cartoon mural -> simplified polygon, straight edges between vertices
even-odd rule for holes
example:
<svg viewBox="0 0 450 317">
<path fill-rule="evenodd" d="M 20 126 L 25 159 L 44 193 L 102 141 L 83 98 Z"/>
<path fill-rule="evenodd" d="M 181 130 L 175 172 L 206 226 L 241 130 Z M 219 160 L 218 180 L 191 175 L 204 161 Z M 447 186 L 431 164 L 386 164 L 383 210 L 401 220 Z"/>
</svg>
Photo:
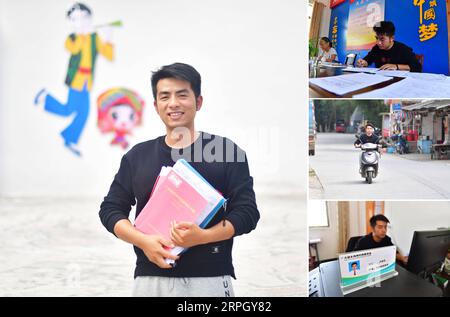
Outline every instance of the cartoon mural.
<svg viewBox="0 0 450 317">
<path fill-rule="evenodd" d="M 128 148 L 128 143 L 124 136 L 131 133 L 134 127 L 141 124 L 143 111 L 145 104 L 143 100 L 137 93 L 125 88 L 113 88 L 106 91 L 99 96 L 97 100 L 98 119 L 97 123 L 99 128 L 102 133 L 114 132 L 115 136 L 111 142 L 114 145 L 119 145 L 124 149 Z"/>
<path fill-rule="evenodd" d="M 66 103 L 62 103 L 50 94 L 46 89 L 42 89 L 36 96 L 34 102 L 37 105 L 43 105 L 44 110 L 55 115 L 66 117 L 73 116 L 73 120 L 66 129 L 61 132 L 61 135 L 64 140 L 64 145 L 76 155 L 81 156 L 81 152 L 76 147 L 84 128 L 89 114 L 90 100 L 90 94 L 93 84 L 97 55 L 101 55 L 112 62 L 114 49 L 111 40 L 111 26 L 121 26 L 120 20 L 110 24 L 94 27 L 92 23 L 92 14 L 91 9 L 84 4 L 80 3 L 76 3 L 67 11 L 67 16 L 75 31 L 67 37 L 65 44 L 66 49 L 71 54 L 68 67 L 65 83 L 68 87 L 68 95 Z M 95 31 L 100 30 L 101 36 Z"/>
</svg>

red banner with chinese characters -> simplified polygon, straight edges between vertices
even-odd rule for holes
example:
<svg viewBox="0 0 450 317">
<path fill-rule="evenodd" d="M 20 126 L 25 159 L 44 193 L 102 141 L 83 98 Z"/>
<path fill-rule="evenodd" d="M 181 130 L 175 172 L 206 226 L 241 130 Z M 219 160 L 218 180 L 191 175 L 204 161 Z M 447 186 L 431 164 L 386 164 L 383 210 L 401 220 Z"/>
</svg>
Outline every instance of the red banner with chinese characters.
<svg viewBox="0 0 450 317">
<path fill-rule="evenodd" d="M 330 3 L 330 8 L 333 8 L 342 3 L 346 1 L 344 0 L 331 0 Z"/>
</svg>

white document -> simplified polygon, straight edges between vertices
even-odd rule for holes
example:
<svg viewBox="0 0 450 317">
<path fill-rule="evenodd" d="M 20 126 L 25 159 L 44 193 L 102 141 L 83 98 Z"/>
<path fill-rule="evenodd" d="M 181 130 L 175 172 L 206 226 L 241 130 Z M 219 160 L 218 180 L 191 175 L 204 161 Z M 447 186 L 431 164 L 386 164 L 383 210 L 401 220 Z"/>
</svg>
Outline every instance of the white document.
<svg viewBox="0 0 450 317">
<path fill-rule="evenodd" d="M 449 77 L 446 76 L 442 74 L 426 73 L 422 73 L 410 72 L 412 73 L 408 73 L 408 74 L 406 77 L 417 79 L 426 80 L 448 80 Z"/>
<path fill-rule="evenodd" d="M 374 74 L 358 73 L 356 74 L 342 75 L 330 77 L 318 78 L 314 78 L 310 79 L 310 83 L 314 84 L 326 90 L 339 95 L 343 95 L 347 93 L 361 89 L 380 83 L 391 80 L 393 78 Z"/>
<path fill-rule="evenodd" d="M 318 65 L 319 67 L 332 68 L 346 68 L 346 65 L 341 64 L 339 63 L 323 62 Z"/>
<path fill-rule="evenodd" d="M 224 197 L 215 189 L 202 177 L 185 161 L 185 160 L 181 159 L 176 162 L 172 168 L 177 174 L 187 182 L 199 192 L 207 201 L 207 205 L 197 220 L 196 224 L 199 225 L 203 222 L 218 205 L 222 206 L 225 201 Z M 176 247 L 170 250 L 170 254 L 178 255 L 185 250 L 183 247 L 176 246 Z M 176 261 L 169 259 L 165 259 L 165 263 L 172 264 Z M 168 167 L 165 169 L 169 170 L 172 169 Z"/>
<path fill-rule="evenodd" d="M 397 70 L 378 70 L 376 73 L 376 74 L 390 77 L 400 77 L 404 78 L 409 76 L 410 72 L 409 71 Z"/>
<path fill-rule="evenodd" d="M 353 96 L 354 98 L 375 99 L 405 98 L 413 99 L 434 98 L 450 98 L 450 80 L 447 76 L 444 80 L 425 80 L 408 77 L 407 78 L 383 88 L 378 89 L 373 91 Z"/>
<path fill-rule="evenodd" d="M 405 71 L 393 70 L 381 70 L 375 73 L 381 75 L 394 77 L 409 78 L 413 78 L 423 80 L 446 80 L 447 76 L 443 75 L 444 74 L 425 73 L 421 73 Z"/>
<path fill-rule="evenodd" d="M 378 70 L 378 68 L 366 67 L 346 67 L 347 68 L 343 69 L 344 72 L 348 72 L 365 73 L 376 73 Z"/>
<path fill-rule="evenodd" d="M 363 67 L 348 67 L 342 70 L 345 72 L 350 72 L 367 73 L 374 74 L 391 77 L 401 77 L 403 78 L 408 77 L 409 71 L 397 70 L 380 70 L 379 68 Z"/>
<path fill-rule="evenodd" d="M 200 222 L 204 220 L 209 212 L 211 211 L 223 200 L 224 200 L 223 196 L 196 172 L 192 168 L 186 164 L 184 160 L 179 160 L 173 165 L 173 170 L 184 179 L 193 187 L 207 200 L 208 204 L 206 209 L 200 218 L 199 216 Z"/>
<path fill-rule="evenodd" d="M 154 189 L 153 190 L 154 193 L 160 185 L 162 181 L 163 178 L 167 176 L 172 168 L 170 167 L 163 166 L 161 169 L 159 176 L 160 179 L 157 182 Z"/>
</svg>

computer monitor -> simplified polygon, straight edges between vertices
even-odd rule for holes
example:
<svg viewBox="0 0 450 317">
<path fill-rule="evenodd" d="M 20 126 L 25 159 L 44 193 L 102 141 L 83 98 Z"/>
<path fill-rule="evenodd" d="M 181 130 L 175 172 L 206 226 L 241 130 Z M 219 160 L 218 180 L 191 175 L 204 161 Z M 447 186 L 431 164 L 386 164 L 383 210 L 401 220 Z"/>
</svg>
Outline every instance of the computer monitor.
<svg viewBox="0 0 450 317">
<path fill-rule="evenodd" d="M 410 250 L 408 262 L 406 267 L 409 271 L 419 275 L 426 275 L 439 266 L 445 258 L 447 251 L 450 247 L 450 230 L 444 229 L 446 230 L 420 231 L 415 231 L 414 234 Z"/>
</svg>

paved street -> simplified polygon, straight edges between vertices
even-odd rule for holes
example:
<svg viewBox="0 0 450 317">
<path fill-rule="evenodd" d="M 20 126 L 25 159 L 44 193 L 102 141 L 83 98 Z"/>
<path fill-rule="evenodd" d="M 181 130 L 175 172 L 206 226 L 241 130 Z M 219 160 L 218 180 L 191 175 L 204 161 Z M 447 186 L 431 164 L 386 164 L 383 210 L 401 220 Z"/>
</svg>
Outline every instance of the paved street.
<svg viewBox="0 0 450 317">
<path fill-rule="evenodd" d="M 0 264 L 0 296 L 130 296 L 131 292 L 135 257 L 131 246 L 117 239 L 103 228 L 98 217 L 99 200 L 95 199 L 32 198 L 22 199 L 0 198 L 0 235 L 2 260 Z M 299 196 L 271 197 L 256 197 L 262 217 L 257 230 L 248 235 L 236 238 L 233 256 L 237 277 L 234 286 L 236 296 L 306 296 L 307 273 L 306 210 L 304 197 Z"/>
<path fill-rule="evenodd" d="M 310 167 L 315 173 L 310 172 L 310 198 L 317 199 L 377 199 L 381 200 L 388 199 L 450 199 L 450 160 L 429 160 L 414 154 L 409 157 L 395 154 L 383 154 L 380 161 L 379 174 L 372 184 L 366 184 L 364 179 L 359 175 L 359 158 L 360 150 L 353 147 L 355 138 L 353 134 L 324 133 L 318 133 L 316 145 L 316 156 L 310 156 Z M 317 190 L 318 184 L 322 186 L 321 190 Z"/>
</svg>

